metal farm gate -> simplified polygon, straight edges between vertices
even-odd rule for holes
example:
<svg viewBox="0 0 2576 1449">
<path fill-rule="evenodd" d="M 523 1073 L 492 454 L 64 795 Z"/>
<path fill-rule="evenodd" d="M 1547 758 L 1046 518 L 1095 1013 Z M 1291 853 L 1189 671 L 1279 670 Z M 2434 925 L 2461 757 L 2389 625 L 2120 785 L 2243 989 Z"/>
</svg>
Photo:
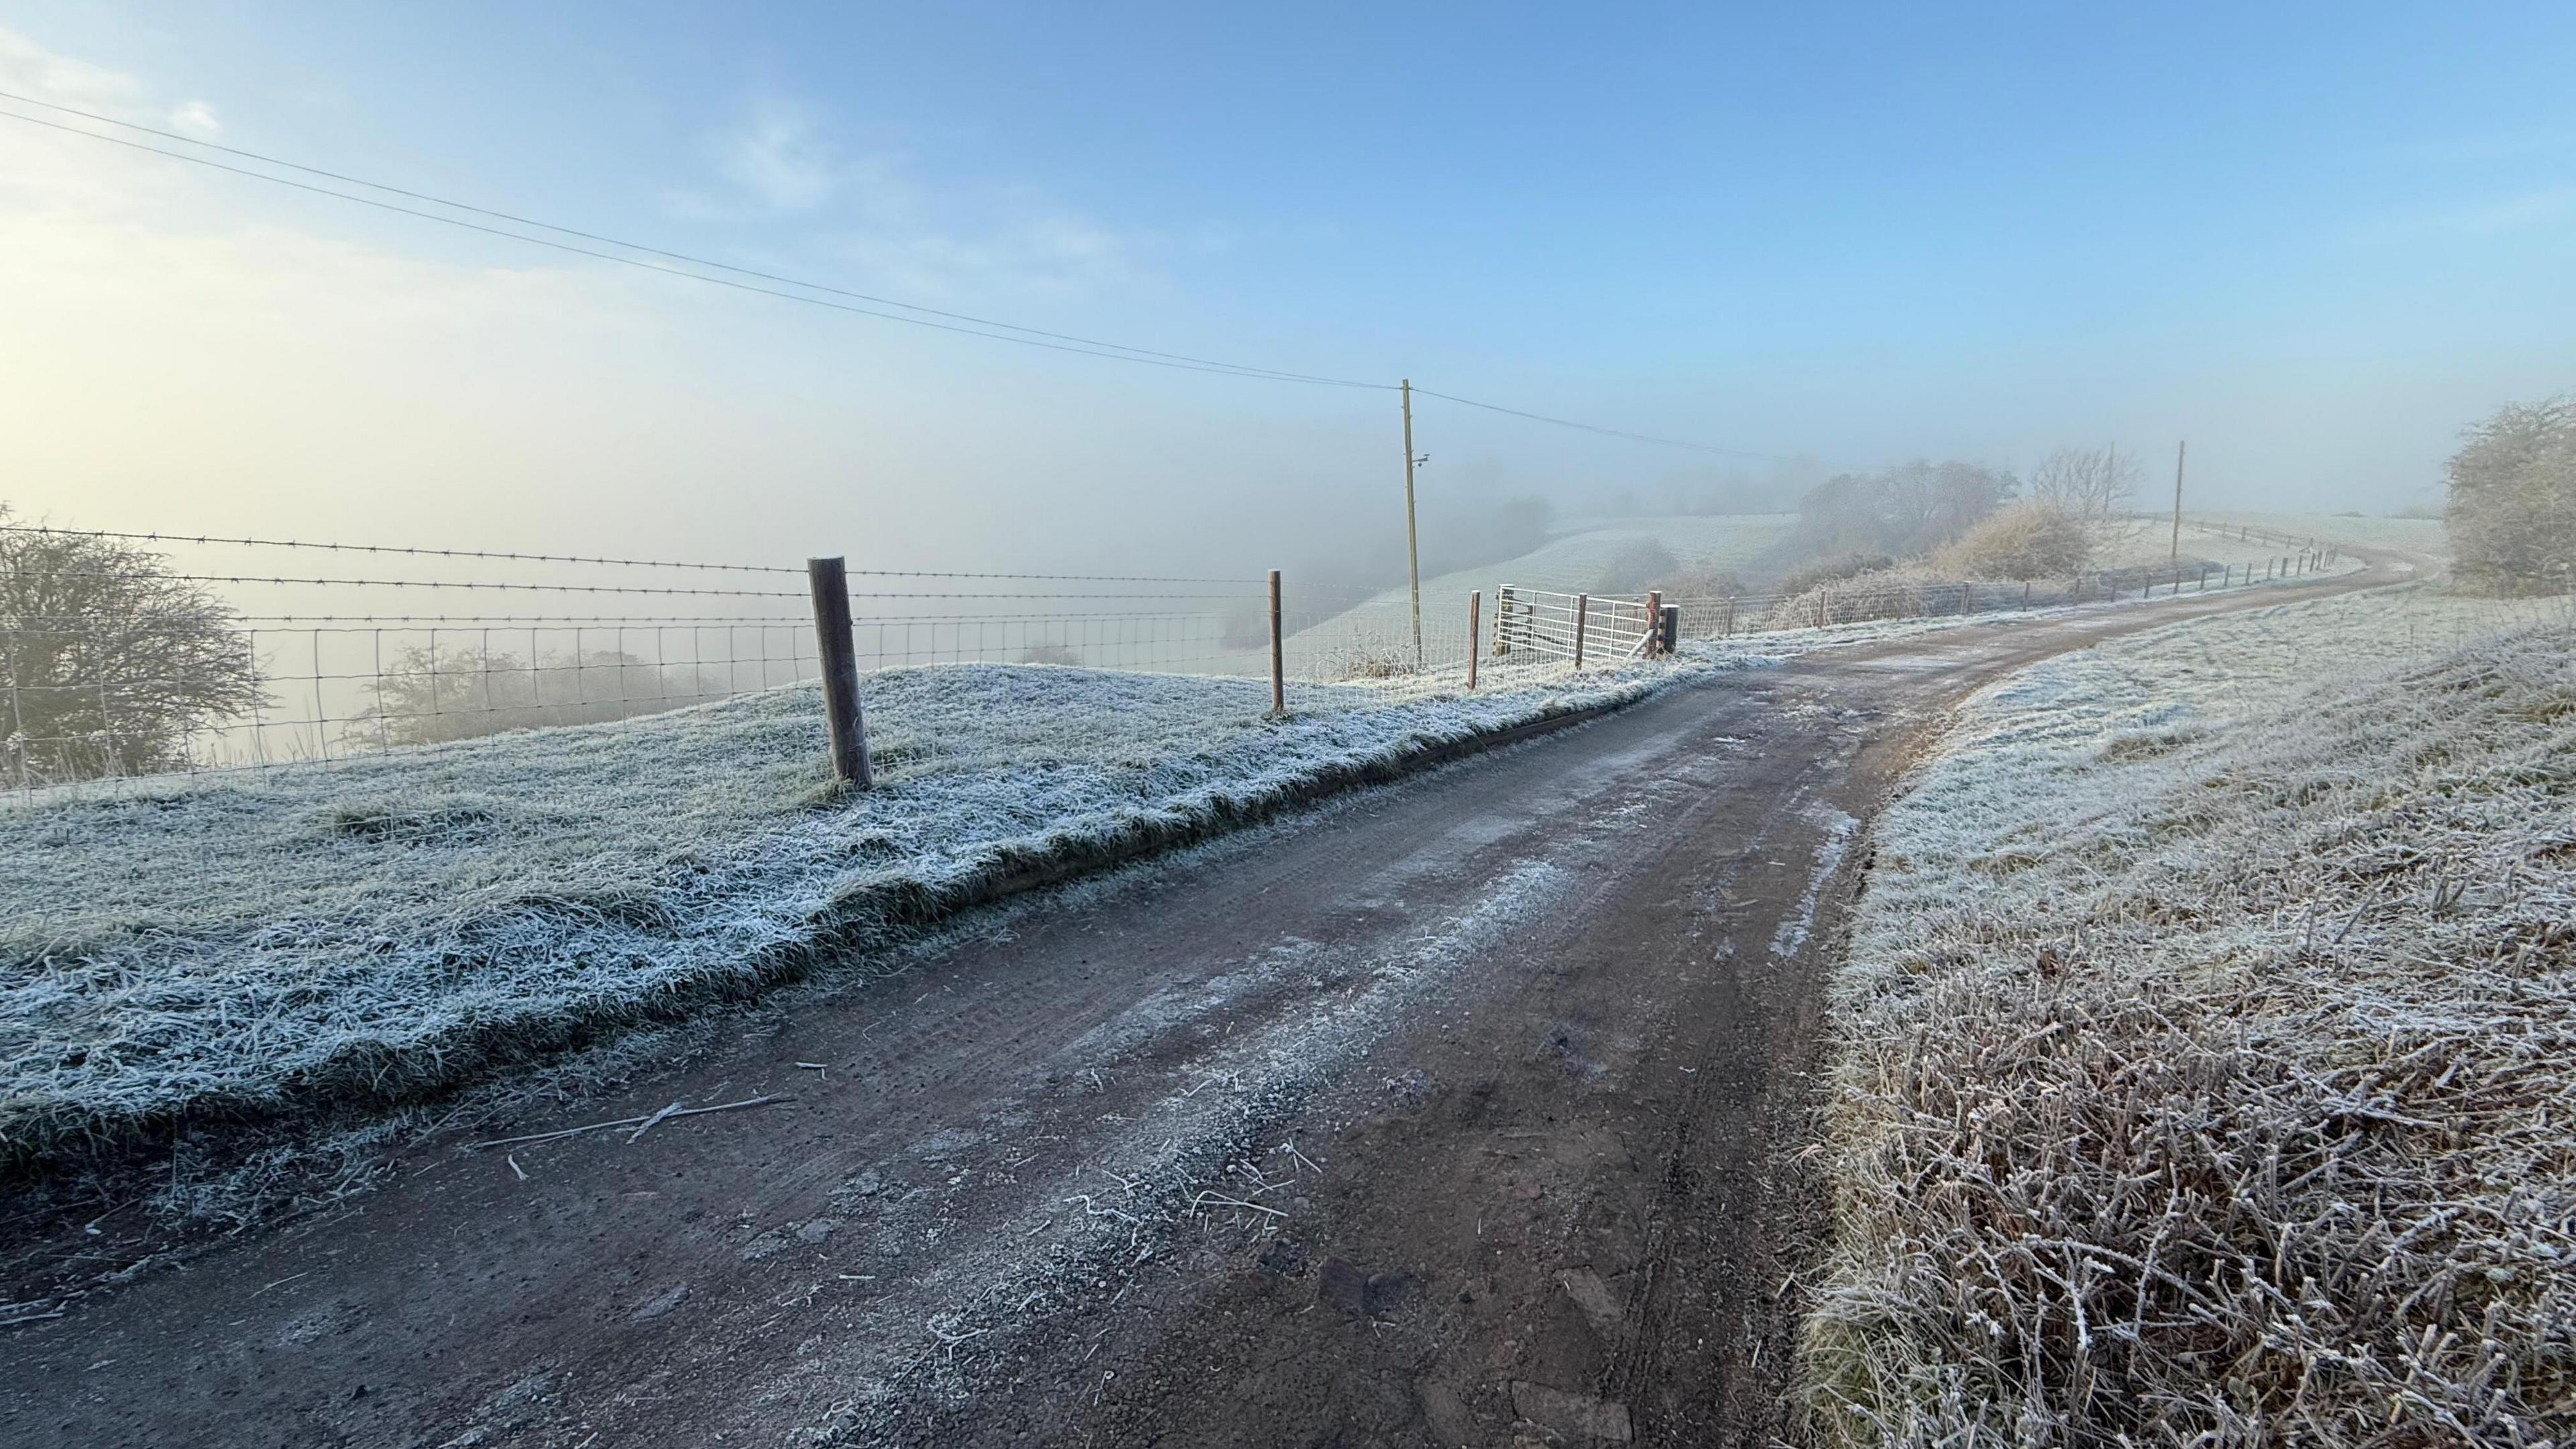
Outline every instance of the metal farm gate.
<svg viewBox="0 0 2576 1449">
<path fill-rule="evenodd" d="M 1536 656 L 1566 660 L 1574 664 L 1619 662 L 1647 655 L 1656 636 L 1649 600 L 1600 597 L 1503 586 L 1498 589 L 1493 650 L 1495 657 Z"/>
</svg>

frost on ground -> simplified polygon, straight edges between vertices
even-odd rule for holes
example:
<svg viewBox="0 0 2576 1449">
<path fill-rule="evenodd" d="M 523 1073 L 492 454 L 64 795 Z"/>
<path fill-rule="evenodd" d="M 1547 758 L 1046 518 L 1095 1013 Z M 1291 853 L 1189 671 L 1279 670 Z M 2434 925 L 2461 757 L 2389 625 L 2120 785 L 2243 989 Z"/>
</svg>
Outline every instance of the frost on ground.
<svg viewBox="0 0 2576 1449">
<path fill-rule="evenodd" d="M 2576 615 L 2452 600 L 2411 587 L 2180 624 L 2037 667 L 1972 700 L 1944 754 L 1884 819 L 1834 1011 L 1837 1053 L 1825 1146 L 1835 1237 L 1805 1331 L 1808 1390 L 1821 1438 L 1848 1444 L 2567 1444 L 2576 1421 Z"/>
<path fill-rule="evenodd" d="M 0 816 L 0 1160 L 34 1160 L 173 1120 L 265 1116 L 331 1098 L 390 1101 L 464 1081 L 486 1066 L 795 976 L 828 954 L 876 949 L 997 888 L 1195 838 L 1399 764 L 1425 750 L 1576 709 L 1624 701 L 1712 666 L 1689 662 L 1571 676 L 1558 669 L 1495 670 L 1479 695 L 1361 686 L 1299 688 L 1290 719 L 1268 719 L 1266 683 L 1052 668 L 972 665 L 886 671 L 866 684 L 880 788 L 843 799 L 826 787 L 820 704 L 808 685 L 620 723 L 530 732 L 382 756 L 33 803 Z"/>
<path fill-rule="evenodd" d="M 2444 558 L 2450 554 L 2446 527 L 2440 519 L 2368 517 L 2344 514 L 2239 511 L 2195 512 L 2186 514 L 2186 528 L 2196 519 L 2222 526 L 2244 525 L 2354 546 L 2385 548 Z"/>
</svg>

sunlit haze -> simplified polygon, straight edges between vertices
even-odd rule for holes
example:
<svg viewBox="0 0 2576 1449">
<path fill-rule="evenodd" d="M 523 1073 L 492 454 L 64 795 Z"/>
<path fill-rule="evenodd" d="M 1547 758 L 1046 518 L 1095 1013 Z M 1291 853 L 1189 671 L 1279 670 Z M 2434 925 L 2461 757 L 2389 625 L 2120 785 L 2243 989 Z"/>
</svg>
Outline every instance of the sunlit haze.
<svg viewBox="0 0 2576 1449">
<path fill-rule="evenodd" d="M 2022 471 L 2050 447 L 2115 443 L 2163 469 L 2188 438 L 2196 503 L 2383 512 L 2428 500 L 2461 427 L 2503 400 L 2565 390 L 2576 328 L 2576 12 L 2560 5 L 2162 8 L 2129 18 L 2055 7 L 1635 8 L 800 7 L 748 21 L 718 7 L 34 4 L 0 15 L 0 89 L 385 183 L 721 261 L 1017 324 L 1263 367 L 1426 388 L 1742 454 L 1690 453 L 1425 401 L 1417 419 L 1429 527 L 1498 490 L 1549 496 L 1564 515 L 1676 474 L 1769 476 L 1783 457 L 1831 470 L 1955 456 Z M 1347 536 L 1401 533 L 1398 415 L 1391 393 L 1221 377 L 991 342 L 710 286 L 387 213 L 14 120 L 0 121 L 0 404 L 10 505 L 63 524 L 791 561 L 821 551 L 881 565 L 1252 564 Z M 17 114 L 111 130 L 13 101 Z"/>
</svg>

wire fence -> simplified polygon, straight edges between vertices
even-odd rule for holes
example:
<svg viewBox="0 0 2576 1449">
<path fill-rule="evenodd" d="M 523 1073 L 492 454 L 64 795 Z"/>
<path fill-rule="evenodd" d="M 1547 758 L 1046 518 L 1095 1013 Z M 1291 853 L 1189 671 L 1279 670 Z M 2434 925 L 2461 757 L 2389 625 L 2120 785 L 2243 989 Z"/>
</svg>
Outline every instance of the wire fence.
<svg viewBox="0 0 2576 1449">
<path fill-rule="evenodd" d="M 68 784 L 247 769 L 446 746 L 515 729 L 614 723 L 818 678 L 821 664 L 803 567 L 0 525 L 0 779 L 22 798 Z M 854 569 L 847 573 L 856 661 L 863 671 L 979 662 L 1265 678 L 1271 669 L 1268 579 Z M 1646 601 L 1497 586 L 1474 637 L 1464 599 L 1426 602 L 1418 624 L 1404 591 L 1301 590 L 1289 581 L 1280 634 L 1284 678 L 1303 690 L 1361 682 L 1422 691 L 1459 687 L 1472 654 L 1505 666 L 1574 664 L 1609 665 L 1644 651 L 1649 624 Z M 1681 637 L 1695 638 L 2237 586 L 2328 564 L 2331 548 L 2314 545 L 2263 566 L 2115 570 L 2048 585 L 2000 586 L 1855 579 L 1785 595 L 1673 598 Z M 282 558 L 324 566 L 262 569 Z"/>
<path fill-rule="evenodd" d="M 1891 571 L 1827 581 L 1801 591 L 1730 595 L 1673 595 L 1663 601 L 1679 610 L 1679 633 L 1683 638 L 1722 639 L 1763 632 L 2139 600 L 2237 588 L 2299 578 L 2340 566 L 2342 554 L 2329 545 L 2249 564 L 2188 560 L 2180 563 L 2088 571 L 2062 579 L 2001 582 L 1938 580 Z"/>
<path fill-rule="evenodd" d="M 816 679 L 821 669 L 804 567 L 0 525 L 0 782 L 21 797 L 66 785 L 241 770 L 439 747 L 516 729 L 617 722 Z M 1267 678 L 1270 667 L 1267 578 L 933 570 L 848 570 L 853 644 L 861 670 L 980 662 Z M 1407 615 L 1391 615 L 1375 590 L 1293 590 L 1283 662 L 1299 686 L 1416 678 L 1467 658 L 1463 626 L 1430 620 L 1418 655 Z"/>
</svg>

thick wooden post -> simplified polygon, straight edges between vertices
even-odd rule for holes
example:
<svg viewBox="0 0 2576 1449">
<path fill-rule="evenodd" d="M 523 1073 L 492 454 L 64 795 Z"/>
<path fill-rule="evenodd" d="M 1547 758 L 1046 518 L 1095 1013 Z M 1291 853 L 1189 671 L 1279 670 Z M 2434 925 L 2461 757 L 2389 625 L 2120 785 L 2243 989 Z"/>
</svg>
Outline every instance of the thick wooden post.
<svg viewBox="0 0 2576 1449">
<path fill-rule="evenodd" d="M 1736 607 L 1736 599 L 1734 595 L 1730 595 L 1726 598 L 1721 631 L 1721 638 L 1732 638 Z"/>
<path fill-rule="evenodd" d="M 809 584 L 815 617 L 830 753 L 835 777 L 860 790 L 872 787 L 872 773 L 860 701 L 844 558 L 809 558 Z"/>
<path fill-rule="evenodd" d="M 1268 610 L 1272 714 L 1285 715 L 1283 630 L 1281 592 L 1281 571 L 1268 570 Z"/>
<path fill-rule="evenodd" d="M 1577 596 L 1574 625 L 1573 654 L 1573 668 L 1578 671 L 1582 668 L 1584 659 L 1589 597 L 1587 592 Z"/>
<path fill-rule="evenodd" d="M 1481 627 L 1481 591 L 1470 591 L 1467 621 L 1467 669 L 1466 688 L 1471 692 L 1477 687 L 1478 673 L 1481 650 L 1479 642 Z"/>
<path fill-rule="evenodd" d="M 1662 653 L 1662 626 L 1663 622 L 1662 595 L 1661 590 L 1650 590 L 1647 596 L 1647 620 L 1646 624 L 1649 642 L 1643 652 L 1650 657 Z"/>
</svg>

